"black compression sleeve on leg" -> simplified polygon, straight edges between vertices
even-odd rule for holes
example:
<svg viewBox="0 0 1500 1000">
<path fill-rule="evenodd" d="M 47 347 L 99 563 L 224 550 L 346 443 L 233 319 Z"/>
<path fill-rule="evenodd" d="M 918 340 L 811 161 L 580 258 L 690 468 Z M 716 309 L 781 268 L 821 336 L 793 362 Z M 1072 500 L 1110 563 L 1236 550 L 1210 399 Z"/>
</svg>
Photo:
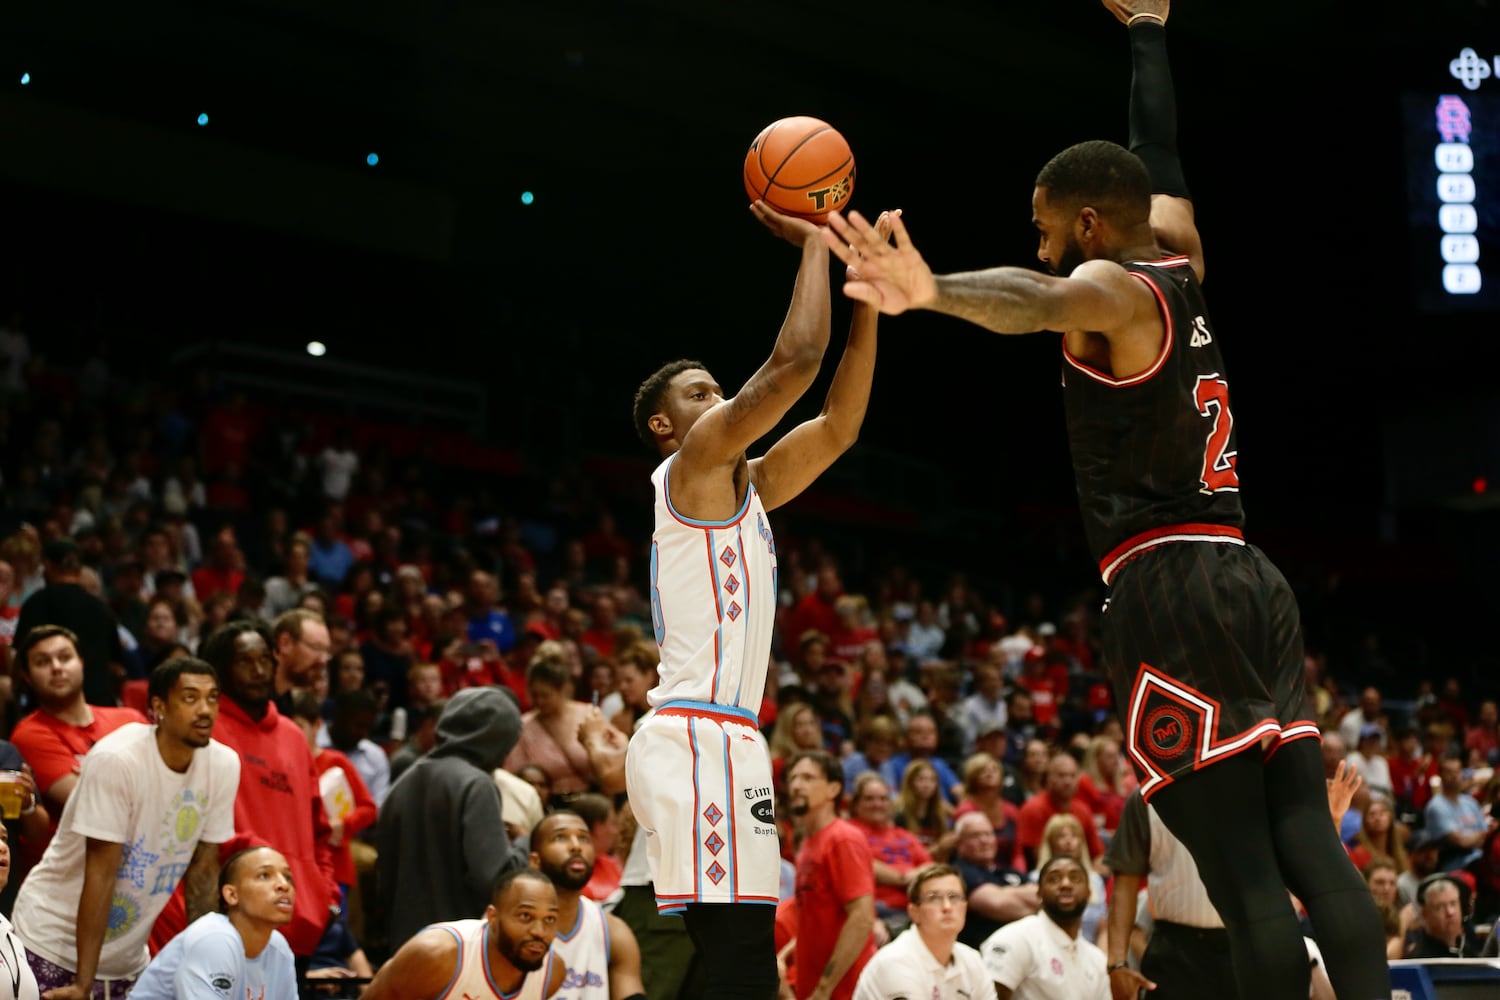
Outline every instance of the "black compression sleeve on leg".
<svg viewBox="0 0 1500 1000">
<path fill-rule="evenodd" d="M 1130 149 L 1145 162 L 1151 178 L 1154 192 L 1182 198 L 1190 198 L 1176 148 L 1177 121 L 1175 97 L 1167 52 L 1165 26 L 1143 20 L 1130 28 L 1133 71 L 1129 108 L 1130 128 Z"/>
</svg>

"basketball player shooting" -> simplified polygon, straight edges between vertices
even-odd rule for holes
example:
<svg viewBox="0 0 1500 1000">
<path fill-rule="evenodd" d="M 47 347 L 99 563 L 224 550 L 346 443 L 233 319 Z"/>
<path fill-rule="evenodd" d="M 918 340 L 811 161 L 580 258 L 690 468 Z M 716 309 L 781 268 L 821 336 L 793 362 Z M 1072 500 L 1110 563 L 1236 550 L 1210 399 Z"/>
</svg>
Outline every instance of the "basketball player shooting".
<svg viewBox="0 0 1500 1000">
<path fill-rule="evenodd" d="M 1379 914 L 1329 822 L 1316 722 L 1303 694 L 1303 658 L 1296 599 L 1277 567 L 1244 538 L 1235 431 L 1219 339 L 1202 299 L 1203 251 L 1176 148 L 1176 111 L 1166 48 L 1167 0 L 1103 0 L 1128 27 L 1133 61 L 1130 113 L 1131 150 L 1103 140 L 1080 143 L 1058 154 L 1040 170 L 1031 202 L 1040 259 L 1052 274 L 1012 267 L 934 276 L 898 218 L 893 246 L 856 214 L 831 216 L 826 239 L 840 259 L 859 262 L 860 280 L 845 282 L 844 293 L 890 314 L 921 308 L 963 318 L 998 333 L 1061 332 L 1064 406 L 1085 531 L 1110 593 L 1102 616 L 1103 650 L 1143 794 L 1192 854 L 1211 899 L 1227 927 L 1241 995 L 1297 1000 L 1309 996 L 1309 965 L 1287 888 L 1305 904 L 1337 995 L 1344 1000 L 1390 997 Z"/>
<path fill-rule="evenodd" d="M 660 650 L 659 683 L 647 696 L 653 710 L 640 722 L 627 748 L 626 777 L 631 808 L 647 833 L 647 850 L 660 913 L 681 912 L 717 997 L 770 1000 L 779 989 L 773 932 L 781 869 L 769 754 L 757 722 L 770 657 L 777 598 L 775 545 L 767 513 L 797 496 L 854 443 L 864 418 L 875 368 L 877 309 L 856 302 L 845 349 L 820 414 L 792 429 L 758 458 L 748 459 L 746 448 L 773 430 L 815 380 L 831 335 L 829 257 L 820 226 L 778 213 L 758 200 L 751 211 L 771 232 L 800 248 L 801 261 L 789 310 L 769 358 L 731 398 L 698 361 L 676 360 L 655 371 L 637 390 L 633 411 L 638 434 L 663 459 L 651 476 L 655 497 L 655 522 L 650 561 L 653 627 Z M 892 213 L 886 213 L 869 233 L 887 232 Z"/>
</svg>

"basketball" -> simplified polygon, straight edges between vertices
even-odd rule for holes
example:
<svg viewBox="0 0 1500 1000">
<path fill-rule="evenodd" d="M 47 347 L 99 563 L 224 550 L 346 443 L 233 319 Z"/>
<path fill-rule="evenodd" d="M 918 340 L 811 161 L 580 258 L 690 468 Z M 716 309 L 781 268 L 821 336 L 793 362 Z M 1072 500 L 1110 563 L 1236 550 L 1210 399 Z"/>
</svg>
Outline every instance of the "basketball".
<svg viewBox="0 0 1500 1000">
<path fill-rule="evenodd" d="M 747 151 L 744 162 L 744 183 L 751 200 L 762 199 L 779 212 L 823 225 L 831 211 L 843 209 L 850 199 L 854 185 L 855 163 L 851 148 L 843 136 L 824 120 L 806 116 L 792 116 L 773 121 L 757 135 Z"/>
</svg>

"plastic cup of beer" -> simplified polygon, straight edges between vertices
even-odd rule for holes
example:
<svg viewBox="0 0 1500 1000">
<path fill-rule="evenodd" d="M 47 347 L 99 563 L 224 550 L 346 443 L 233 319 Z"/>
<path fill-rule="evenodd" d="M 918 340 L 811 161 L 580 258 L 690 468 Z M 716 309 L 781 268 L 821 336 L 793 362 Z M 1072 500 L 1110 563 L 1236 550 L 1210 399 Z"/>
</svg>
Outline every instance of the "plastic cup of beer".
<svg viewBox="0 0 1500 1000">
<path fill-rule="evenodd" d="M 25 791 L 23 784 L 24 773 L 14 770 L 0 770 L 0 814 L 6 819 L 16 819 L 21 816 Z"/>
</svg>

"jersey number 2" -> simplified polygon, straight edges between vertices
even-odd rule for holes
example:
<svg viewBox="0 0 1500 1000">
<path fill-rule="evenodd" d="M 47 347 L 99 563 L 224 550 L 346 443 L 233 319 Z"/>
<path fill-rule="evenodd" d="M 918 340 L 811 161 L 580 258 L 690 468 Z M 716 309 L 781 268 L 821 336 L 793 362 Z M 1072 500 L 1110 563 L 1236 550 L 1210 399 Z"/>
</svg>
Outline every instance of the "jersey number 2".
<svg viewBox="0 0 1500 1000">
<path fill-rule="evenodd" d="M 1195 401 L 1200 415 L 1211 420 L 1212 424 L 1206 443 L 1201 479 L 1203 492 L 1238 491 L 1239 483 L 1236 469 L 1237 453 L 1228 450 L 1233 423 L 1233 418 L 1228 403 L 1228 383 L 1217 373 L 1199 376 L 1195 389 Z"/>
</svg>

